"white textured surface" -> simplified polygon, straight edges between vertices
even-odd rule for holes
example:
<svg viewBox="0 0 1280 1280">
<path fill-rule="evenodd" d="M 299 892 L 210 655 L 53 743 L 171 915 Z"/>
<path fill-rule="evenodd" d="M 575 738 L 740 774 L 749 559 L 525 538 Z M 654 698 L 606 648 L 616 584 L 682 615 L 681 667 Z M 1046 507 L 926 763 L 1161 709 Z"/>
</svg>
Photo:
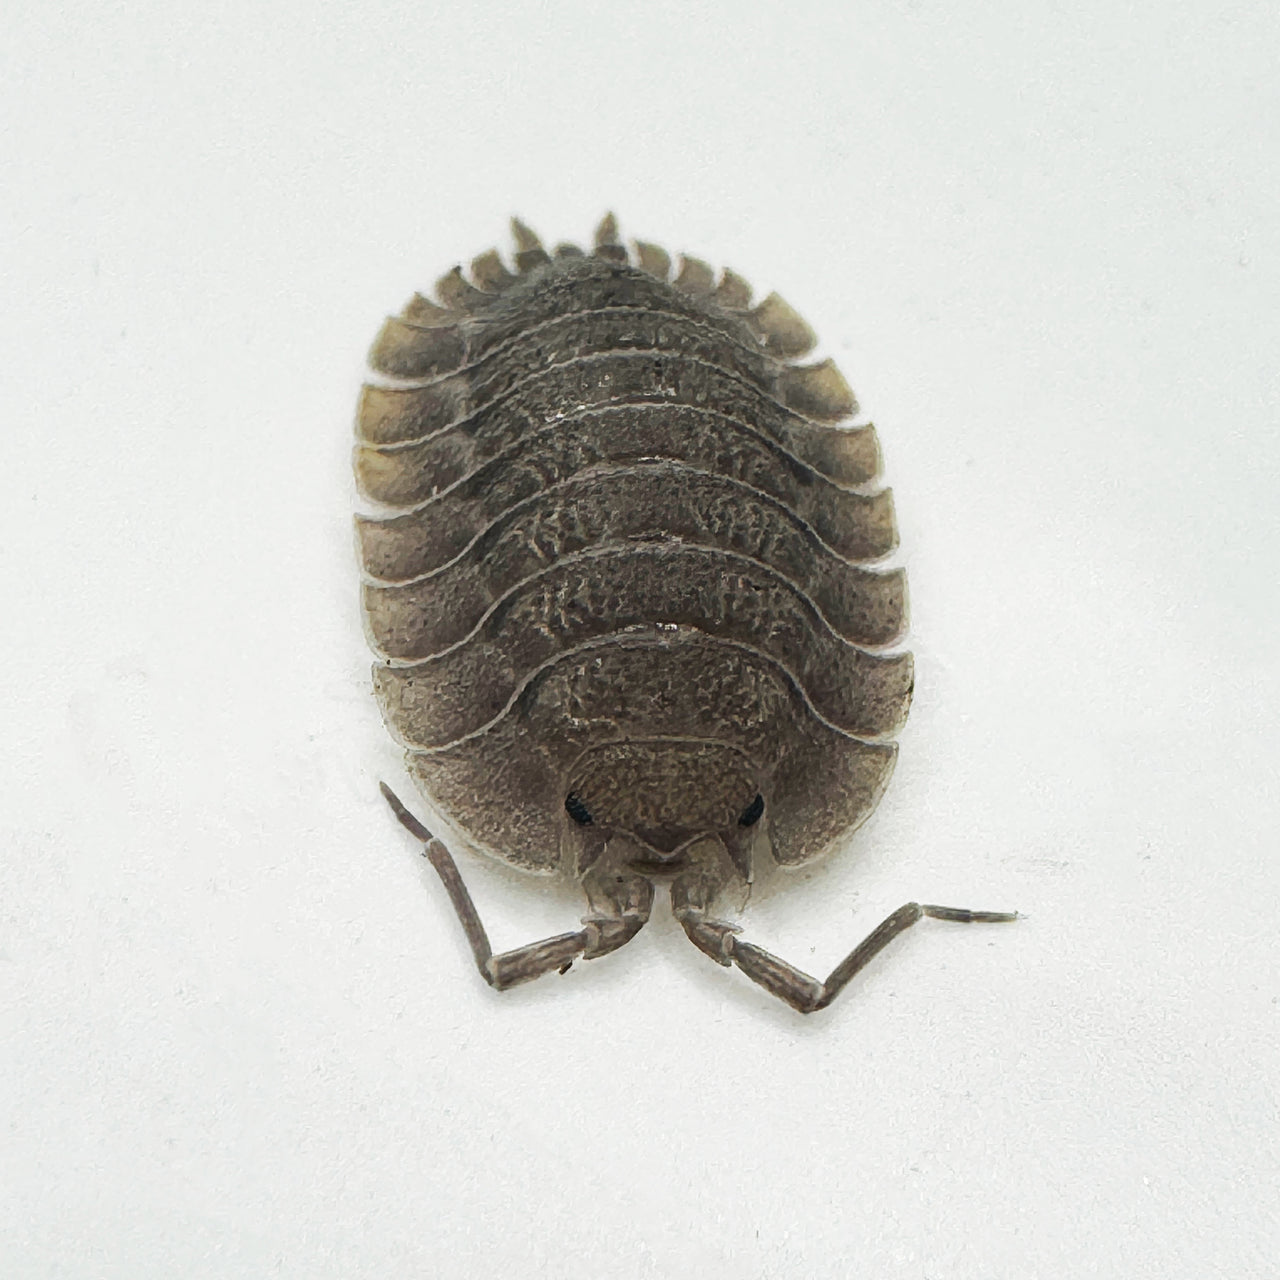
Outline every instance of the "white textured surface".
<svg viewBox="0 0 1280 1280">
<path fill-rule="evenodd" d="M 27 1278 L 512 1276 L 989 1278 L 1276 1276 L 1280 1249 L 1278 868 L 1280 458 L 1276 16 L 1260 5 L 949 6 L 589 5 L 31 5 L 4 20 L 0 492 L 1 701 L 0 803 L 0 1275 Z M 880 426 L 911 572 L 920 689 L 895 786 L 852 850 L 748 909 L 748 936 L 822 973 L 883 914 L 909 897 L 1028 912 L 1020 925 L 982 930 L 926 923 L 898 942 L 826 1015 L 805 1021 L 692 951 L 664 914 L 622 954 L 500 997 L 481 986 L 441 893 L 376 796 L 376 779 L 402 777 L 368 694 L 349 528 L 348 431 L 364 353 L 383 315 L 449 266 L 504 239 L 514 211 L 551 239 L 585 237 L 607 206 L 628 232 L 731 265 L 808 316 Z M 575 898 L 463 862 L 500 947 L 573 926 Z"/>
</svg>

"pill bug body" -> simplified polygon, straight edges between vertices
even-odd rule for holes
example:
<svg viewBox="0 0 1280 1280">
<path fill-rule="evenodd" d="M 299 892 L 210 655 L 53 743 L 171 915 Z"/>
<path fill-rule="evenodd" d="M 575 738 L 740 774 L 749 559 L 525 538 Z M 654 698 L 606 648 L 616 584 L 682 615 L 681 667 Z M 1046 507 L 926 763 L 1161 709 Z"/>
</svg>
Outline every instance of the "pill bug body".
<svg viewBox="0 0 1280 1280">
<path fill-rule="evenodd" d="M 374 689 L 415 781 L 434 809 L 473 846 L 526 870 L 579 878 L 592 908 L 583 929 L 494 957 L 449 853 L 388 794 L 402 820 L 422 837 L 463 921 L 484 977 L 500 988 L 617 948 L 647 920 L 656 882 L 670 880 L 673 909 L 696 946 L 807 1012 L 828 1003 L 848 979 L 821 984 L 746 942 L 710 914 L 715 898 L 766 856 L 793 866 L 825 853 L 868 817 L 887 784 L 912 690 L 911 656 L 893 649 L 906 623 L 903 572 L 872 567 L 897 544 L 891 495 L 876 484 L 881 460 L 873 426 L 845 424 L 857 406 L 832 362 L 798 363 L 815 343 L 808 326 L 776 294 L 754 307 L 744 280 L 687 257 L 673 274 L 669 255 L 652 245 L 622 246 L 608 217 L 590 254 L 565 245 L 551 255 L 517 222 L 514 272 L 491 252 L 440 280 L 435 304 L 418 296 L 378 334 L 358 415 L 357 486 L 378 512 L 357 518 L 368 634 L 378 656 Z M 949 911 L 909 904 L 880 944 L 921 914 Z"/>
</svg>

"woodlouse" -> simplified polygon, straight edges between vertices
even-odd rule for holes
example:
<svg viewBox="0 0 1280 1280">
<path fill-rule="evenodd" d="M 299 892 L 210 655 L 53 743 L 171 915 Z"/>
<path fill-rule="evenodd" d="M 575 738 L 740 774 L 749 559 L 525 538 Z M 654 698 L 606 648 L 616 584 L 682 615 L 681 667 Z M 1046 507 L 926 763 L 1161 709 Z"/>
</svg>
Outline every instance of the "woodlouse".
<svg viewBox="0 0 1280 1280">
<path fill-rule="evenodd" d="M 383 510 L 357 519 L 376 694 L 415 781 L 434 809 L 467 843 L 525 870 L 577 877 L 590 907 L 582 928 L 495 956 L 452 857 L 383 784 L 396 815 L 420 839 L 451 897 L 485 980 L 500 989 L 618 949 L 648 921 L 658 880 L 669 880 L 673 912 L 696 947 L 806 1013 L 826 1006 L 875 952 L 923 915 L 958 921 L 1005 921 L 1015 916 L 909 903 L 890 916 L 821 983 L 751 943 L 711 912 L 723 890 L 748 883 L 761 856 L 794 867 L 837 845 L 871 813 L 889 779 L 912 691 L 911 655 L 890 649 L 905 629 L 905 575 L 871 566 L 897 544 L 891 493 L 875 484 L 881 460 L 873 426 L 836 426 L 857 412 L 852 393 L 833 363 L 796 364 L 815 344 L 809 326 L 774 293 L 754 308 L 746 281 L 685 256 L 673 277 L 669 254 L 651 244 L 622 245 L 612 215 L 600 224 L 592 254 L 565 244 L 550 255 L 518 221 L 513 273 L 493 250 L 440 280 L 435 303 L 418 296 L 378 334 L 359 410 L 355 466 L 360 493 Z"/>
</svg>

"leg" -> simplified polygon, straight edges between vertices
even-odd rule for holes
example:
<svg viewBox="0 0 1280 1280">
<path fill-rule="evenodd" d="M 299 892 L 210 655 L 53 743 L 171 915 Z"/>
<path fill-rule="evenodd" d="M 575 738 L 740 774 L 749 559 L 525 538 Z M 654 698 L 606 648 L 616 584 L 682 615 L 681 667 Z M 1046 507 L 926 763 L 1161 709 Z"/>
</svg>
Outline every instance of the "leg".
<svg viewBox="0 0 1280 1280">
<path fill-rule="evenodd" d="M 672 882 L 672 909 L 693 944 L 721 965 L 737 964 L 751 979 L 804 1014 L 826 1008 L 862 968 L 894 938 L 925 916 L 964 923 L 1005 922 L 1017 919 L 1017 913 L 985 912 L 908 902 L 890 915 L 832 971 L 825 982 L 820 982 L 763 949 L 736 937 L 737 927 L 705 917 L 711 898 L 707 879 L 695 873 Z"/>
<path fill-rule="evenodd" d="M 500 991 L 555 970 L 565 972 L 578 956 L 590 959 L 610 952 L 631 939 L 648 920 L 653 898 L 652 884 L 632 878 L 602 875 L 597 884 L 590 875 L 584 880 L 593 914 L 584 920 L 585 928 L 546 939 L 494 956 L 489 939 L 458 869 L 448 850 L 407 809 L 384 782 L 379 787 L 401 824 L 425 845 L 425 853 L 444 885 L 466 935 L 480 973 L 489 984 Z"/>
</svg>

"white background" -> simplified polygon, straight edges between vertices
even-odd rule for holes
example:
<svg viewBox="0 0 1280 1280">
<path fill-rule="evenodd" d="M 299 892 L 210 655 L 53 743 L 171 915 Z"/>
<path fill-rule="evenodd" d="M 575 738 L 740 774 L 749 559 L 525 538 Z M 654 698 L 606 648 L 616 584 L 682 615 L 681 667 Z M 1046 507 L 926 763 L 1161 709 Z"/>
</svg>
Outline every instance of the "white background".
<svg viewBox="0 0 1280 1280">
<path fill-rule="evenodd" d="M 1280 1274 L 1280 964 L 1276 961 L 1279 529 L 1277 11 L 1268 4 L 759 5 L 25 5 L 0 36 L 4 125 L 0 360 L 0 691 L 1 1273 L 6 1277 L 913 1277 L 1268 1277 Z M 918 693 L 892 790 L 844 855 L 759 890 L 743 917 L 748 937 L 822 974 L 887 911 L 910 898 L 1026 912 L 1013 927 L 918 926 L 822 1015 L 806 1020 L 693 951 L 665 912 L 623 953 L 500 996 L 482 986 L 439 886 L 377 797 L 376 780 L 405 777 L 369 694 L 350 528 L 349 432 L 366 349 L 383 317 L 453 264 L 505 240 L 511 212 L 555 239 L 584 239 L 607 207 L 632 234 L 733 267 L 808 316 L 880 428 L 911 576 Z M 576 926 L 577 894 L 461 857 L 499 948 Z"/>
</svg>

